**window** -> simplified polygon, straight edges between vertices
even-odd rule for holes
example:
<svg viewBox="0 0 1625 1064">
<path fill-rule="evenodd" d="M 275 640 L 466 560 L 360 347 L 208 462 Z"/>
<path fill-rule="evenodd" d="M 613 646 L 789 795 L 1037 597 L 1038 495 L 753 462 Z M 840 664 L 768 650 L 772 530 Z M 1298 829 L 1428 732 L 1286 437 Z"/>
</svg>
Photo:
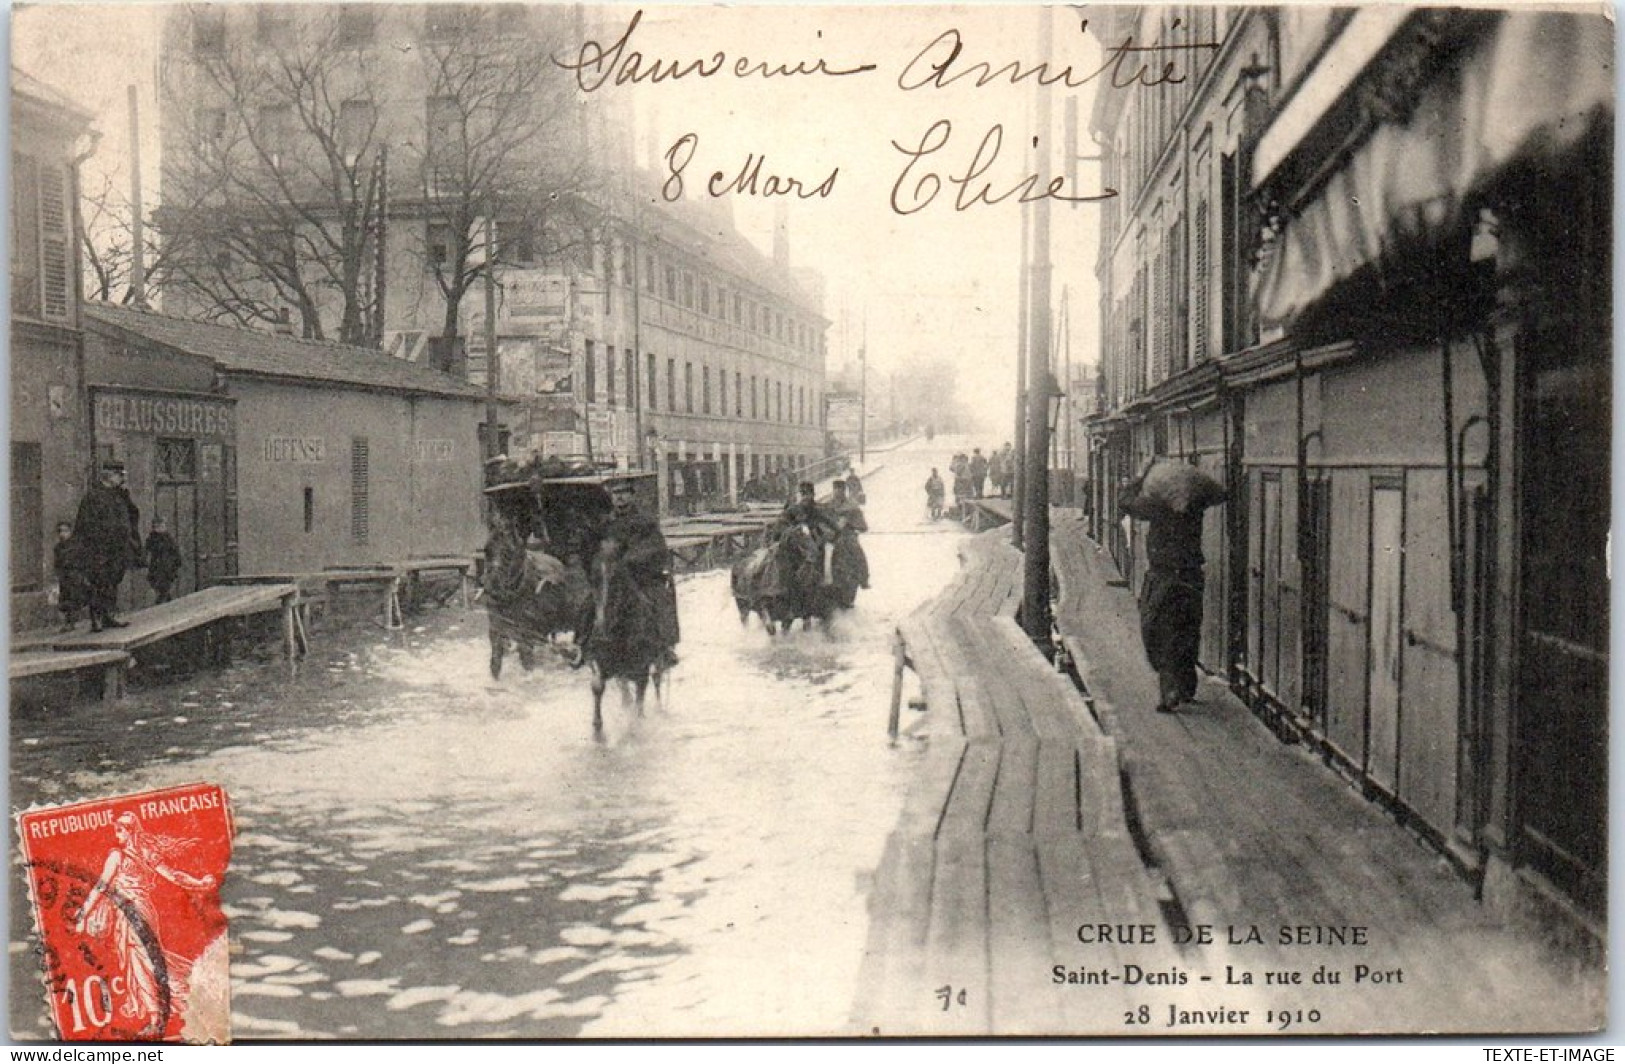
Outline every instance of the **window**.
<svg viewBox="0 0 1625 1064">
<path fill-rule="evenodd" d="M 280 4 L 259 6 L 256 10 L 256 38 L 259 43 L 276 48 L 286 47 L 293 42 L 295 25 L 293 11 L 289 6 Z"/>
<path fill-rule="evenodd" d="M 360 162 L 363 152 L 370 143 L 375 127 L 376 116 L 373 104 L 367 100 L 345 100 L 340 106 L 338 138 L 341 155 L 347 167 L 354 168 Z"/>
<path fill-rule="evenodd" d="M 42 449 L 40 443 L 12 441 L 11 448 L 10 490 L 11 516 L 11 590 L 15 592 L 39 589 L 44 584 L 44 539 L 45 535 L 42 458 Z"/>
<path fill-rule="evenodd" d="M 614 345 L 606 345 L 605 373 L 606 391 L 606 402 L 608 406 L 613 407 L 617 404 L 616 377 L 616 351 Z"/>
<path fill-rule="evenodd" d="M 656 377 L 657 363 L 654 353 L 649 353 L 646 358 L 647 379 L 643 389 L 643 402 L 647 409 L 652 410 L 656 409 L 657 381 Z"/>
<path fill-rule="evenodd" d="M 1211 286 L 1208 213 L 1208 202 L 1204 198 L 1197 206 L 1194 225 L 1193 304 L 1192 312 L 1194 327 L 1192 358 L 1194 362 L 1203 362 L 1209 357 L 1210 291 Z"/>
<path fill-rule="evenodd" d="M 690 414 L 694 413 L 693 390 L 693 362 L 685 362 L 684 367 L 684 412 Z"/>
<path fill-rule="evenodd" d="M 155 480 L 160 483 L 191 483 L 197 480 L 196 446 L 193 439 L 158 438 L 156 442 L 155 459 Z"/>
<path fill-rule="evenodd" d="M 281 168 L 288 160 L 288 154 L 292 147 L 293 127 L 293 111 L 290 105 L 282 104 L 264 105 L 259 108 L 256 135 L 257 145 L 263 160 L 274 168 Z"/>
<path fill-rule="evenodd" d="M 66 322 L 76 293 L 69 267 L 71 248 L 71 216 L 67 167 L 49 163 L 14 152 L 12 186 L 12 306 L 14 314 Z"/>
<path fill-rule="evenodd" d="M 425 14 L 424 35 L 426 40 L 437 42 L 451 41 L 467 33 L 476 26 L 480 12 L 474 5 L 450 3 L 432 3 L 426 5 Z"/>
<path fill-rule="evenodd" d="M 727 390 L 727 372 L 723 370 L 718 370 L 718 413 L 725 417 L 728 413 Z"/>
<path fill-rule="evenodd" d="M 425 250 L 427 263 L 432 267 L 448 267 L 455 252 L 453 228 L 449 224 L 438 222 L 431 222 L 427 224 Z"/>
<path fill-rule="evenodd" d="M 709 282 L 702 280 L 700 283 L 700 311 L 705 314 L 709 315 L 711 311 L 711 287 Z"/>
<path fill-rule="evenodd" d="M 667 388 L 667 410 L 673 412 L 677 411 L 676 390 L 676 364 L 675 359 L 668 359 L 666 380 Z"/>
<path fill-rule="evenodd" d="M 585 343 L 584 372 L 584 398 L 586 402 L 591 403 L 596 401 L 596 354 L 594 341 L 588 339 Z"/>
<path fill-rule="evenodd" d="M 500 259 L 508 264 L 521 265 L 533 265 L 539 262 L 535 223 L 529 219 L 514 219 L 499 222 L 497 227 Z"/>
<path fill-rule="evenodd" d="M 693 308 L 695 304 L 695 288 L 693 275 L 685 271 L 682 275 L 682 306 L 689 308 Z"/>
<path fill-rule="evenodd" d="M 200 150 L 217 158 L 223 154 L 226 145 L 227 111 L 222 108 L 202 108 L 197 112 L 196 127 L 197 146 Z"/>
<path fill-rule="evenodd" d="M 675 268 L 667 265 L 664 272 L 664 295 L 666 300 L 673 302 L 677 301 L 677 274 Z"/>
<path fill-rule="evenodd" d="M 636 410 L 641 405 L 640 390 L 635 379 L 636 375 L 636 353 L 629 348 L 624 351 L 624 370 L 626 405 L 627 409 Z"/>
<path fill-rule="evenodd" d="M 375 35 L 376 25 L 374 13 L 370 4 L 354 3 L 347 3 L 340 6 L 336 35 L 337 43 L 342 47 L 358 47 L 372 43 Z"/>
<path fill-rule="evenodd" d="M 303 500 L 303 529 L 306 534 L 312 533 L 314 526 L 314 491 L 312 487 L 306 486 L 302 490 Z"/>
<path fill-rule="evenodd" d="M 737 292 L 733 296 L 732 320 L 734 324 L 738 325 L 742 324 L 743 318 L 743 301 L 741 296 Z"/>
<path fill-rule="evenodd" d="M 192 37 L 194 54 L 201 56 L 214 56 L 222 54 L 225 50 L 226 32 L 224 9 L 209 5 L 192 9 Z"/>
<path fill-rule="evenodd" d="M 712 413 L 711 392 L 711 371 L 709 366 L 702 366 L 702 413 L 708 415 Z"/>
<path fill-rule="evenodd" d="M 758 382 L 756 376 L 752 375 L 750 379 L 750 417 L 757 420 L 759 416 L 758 391 Z"/>
<path fill-rule="evenodd" d="M 460 111 L 458 100 L 451 96 L 429 96 L 425 101 L 427 134 L 430 149 L 450 149 L 460 143 Z"/>
<path fill-rule="evenodd" d="M 742 374 L 736 371 L 734 378 L 735 408 L 734 413 L 736 418 L 743 416 L 742 378 Z"/>
<path fill-rule="evenodd" d="M 457 160 L 462 152 L 464 133 L 460 109 L 456 98 L 447 96 L 432 96 L 425 99 L 425 125 L 426 133 L 425 152 L 428 158 L 430 194 L 436 194 L 444 190 L 455 190 L 458 186 L 460 171 Z"/>
<path fill-rule="evenodd" d="M 653 295 L 657 293 L 657 282 L 658 276 L 656 260 L 653 254 L 645 256 L 645 271 L 643 281 L 644 290 L 649 294 Z"/>
<path fill-rule="evenodd" d="M 351 451 L 351 535 L 353 540 L 364 544 L 368 539 L 370 532 L 369 487 L 369 446 L 367 437 L 353 437 Z"/>
</svg>

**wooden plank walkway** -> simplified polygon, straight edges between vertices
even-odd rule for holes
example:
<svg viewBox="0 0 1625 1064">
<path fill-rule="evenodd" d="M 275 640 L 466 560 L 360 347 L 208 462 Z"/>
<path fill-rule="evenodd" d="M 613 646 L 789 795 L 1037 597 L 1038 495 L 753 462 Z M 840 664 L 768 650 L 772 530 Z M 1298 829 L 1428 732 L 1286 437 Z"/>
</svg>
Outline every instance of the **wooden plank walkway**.
<svg viewBox="0 0 1625 1064">
<path fill-rule="evenodd" d="M 877 873 L 854 1021 L 863 1033 L 897 1036 L 1098 1033 L 1121 1030 L 1126 993 L 1121 977 L 1124 962 L 1152 968 L 1176 960 L 1166 937 L 1123 953 L 1116 946 L 1080 944 L 1079 926 L 1161 925 L 1155 890 L 1134 848 L 1121 798 L 1116 747 L 1097 727 L 1082 696 L 1029 642 L 1014 620 L 1021 593 L 1021 558 L 996 531 L 967 542 L 961 571 L 945 591 L 898 626 L 899 660 L 917 673 L 930 715 L 930 747 Z M 1056 984 L 1051 970 L 1057 964 L 1101 973 L 1099 986 Z"/>
<path fill-rule="evenodd" d="M 674 572 L 682 573 L 703 571 L 731 564 L 737 559 L 748 554 L 762 544 L 766 527 L 777 518 L 778 512 L 746 511 L 737 513 L 715 514 L 664 519 L 661 523 L 671 554 Z"/>
<path fill-rule="evenodd" d="M 1302 746 L 1284 745 L 1220 683 L 1204 679 L 1198 701 L 1171 715 L 1153 712 L 1157 681 L 1143 659 L 1134 597 L 1114 579 L 1109 554 L 1088 539 L 1078 515 L 1058 510 L 1052 521 L 1051 557 L 1062 589 L 1055 618 L 1103 728 L 1118 742 L 1133 803 L 1149 850 L 1179 908 L 1192 923 L 1263 930 L 1264 941 L 1225 949 L 1223 943 L 1191 952 L 1185 963 L 1195 981 L 1208 973 L 1217 987 L 1228 965 L 1251 972 L 1298 972 L 1307 983 L 1319 963 L 1343 975 L 1338 989 L 1275 987 L 1264 990 L 1227 986 L 1226 1005 L 1320 1009 L 1320 1022 L 1287 1034 L 1572 1031 L 1605 1014 L 1606 974 L 1567 958 L 1554 964 L 1544 944 L 1509 925 L 1475 898 L 1470 884 Z M 1345 928 L 1363 928 L 1365 945 L 1308 948 L 1281 935 L 1282 928 L 1309 935 Z M 1383 985 L 1352 983 L 1355 965 L 1404 975 Z"/>
<path fill-rule="evenodd" d="M 128 652 L 121 650 L 93 650 L 55 651 L 47 649 L 14 649 L 8 659 L 9 680 L 14 681 L 35 677 L 94 669 L 101 675 L 101 696 L 104 701 L 112 701 L 122 697 L 125 690 L 125 675 L 133 657 Z"/>
<path fill-rule="evenodd" d="M 285 653 L 291 659 L 299 654 L 294 608 L 298 597 L 298 587 L 292 584 L 268 584 L 242 587 L 214 586 L 126 615 L 127 627 L 94 632 L 82 631 L 51 634 L 45 638 L 54 650 L 110 650 L 127 652 L 227 618 L 280 610 L 283 615 Z"/>
</svg>

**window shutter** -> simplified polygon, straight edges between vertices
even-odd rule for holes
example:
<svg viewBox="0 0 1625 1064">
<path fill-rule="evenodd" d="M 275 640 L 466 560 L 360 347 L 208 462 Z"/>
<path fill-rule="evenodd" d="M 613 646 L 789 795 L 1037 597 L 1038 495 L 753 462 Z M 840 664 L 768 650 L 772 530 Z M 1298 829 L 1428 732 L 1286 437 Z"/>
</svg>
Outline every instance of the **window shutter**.
<svg viewBox="0 0 1625 1064">
<path fill-rule="evenodd" d="M 1208 224 L 1208 202 L 1204 199 L 1197 206 L 1195 218 L 1194 278 L 1193 283 L 1194 306 L 1193 311 L 1195 321 L 1193 361 L 1202 362 L 1209 358 L 1210 292 L 1211 287 Z"/>
<path fill-rule="evenodd" d="M 370 525 L 369 482 L 369 445 L 367 437 L 352 437 L 351 457 L 352 499 L 352 539 L 365 543 L 369 537 Z"/>
<path fill-rule="evenodd" d="M 42 314 L 45 318 L 62 321 L 68 319 L 73 297 L 70 267 L 72 221 L 66 166 L 42 166 L 40 187 L 42 255 L 41 266 Z"/>
</svg>

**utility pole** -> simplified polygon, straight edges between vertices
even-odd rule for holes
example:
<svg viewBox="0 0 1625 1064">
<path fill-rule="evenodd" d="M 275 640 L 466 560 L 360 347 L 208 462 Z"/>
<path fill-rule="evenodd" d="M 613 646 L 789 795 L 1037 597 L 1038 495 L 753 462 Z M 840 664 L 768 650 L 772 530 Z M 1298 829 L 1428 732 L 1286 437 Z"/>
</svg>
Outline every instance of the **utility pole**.
<svg viewBox="0 0 1625 1064">
<path fill-rule="evenodd" d="M 1029 638 L 1047 651 L 1051 637 L 1050 568 L 1049 548 L 1048 407 L 1054 387 L 1051 371 L 1051 323 L 1050 200 L 1045 196 L 1034 205 L 1031 301 L 1033 316 L 1028 332 L 1027 416 L 1028 434 L 1026 454 L 1024 552 L 1025 563 L 1022 625 Z M 1052 133 L 1051 102 L 1048 88 L 1039 83 L 1036 126 L 1043 145 L 1040 164 L 1033 172 L 1046 173 L 1052 155 L 1047 142 Z M 1049 63 L 1052 51 L 1052 13 L 1044 7 L 1040 11 L 1040 55 Z"/>
<path fill-rule="evenodd" d="M 374 308 L 374 346 L 382 349 L 385 330 L 387 271 L 387 215 L 388 193 L 387 144 L 380 147 L 376 162 L 376 196 Z"/>
<path fill-rule="evenodd" d="M 484 293 L 485 311 L 484 334 L 486 350 L 486 374 L 487 378 L 486 415 L 487 433 L 485 458 L 491 459 L 500 453 L 498 426 L 498 388 L 499 366 L 495 317 L 496 303 L 494 219 L 489 213 L 485 219 L 485 234 Z"/>
<path fill-rule="evenodd" d="M 132 236 L 132 255 L 130 277 L 130 303 L 139 308 L 146 308 L 145 282 L 144 227 L 142 191 L 139 122 L 137 85 L 131 84 L 127 89 L 131 162 Z"/>
<path fill-rule="evenodd" d="M 632 196 L 632 231 L 630 280 L 632 285 L 633 349 L 629 387 L 634 416 L 633 449 L 636 469 L 644 469 L 644 449 L 641 386 L 641 366 L 643 355 L 641 340 L 641 308 L 642 266 L 641 202 L 636 167 L 631 168 Z"/>
</svg>

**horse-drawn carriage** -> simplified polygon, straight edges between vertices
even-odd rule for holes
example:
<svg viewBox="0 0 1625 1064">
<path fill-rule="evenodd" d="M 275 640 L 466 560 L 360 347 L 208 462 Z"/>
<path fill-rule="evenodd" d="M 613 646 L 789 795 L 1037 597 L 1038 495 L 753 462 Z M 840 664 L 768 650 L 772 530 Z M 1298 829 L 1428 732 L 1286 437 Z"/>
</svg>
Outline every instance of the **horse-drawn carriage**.
<svg viewBox="0 0 1625 1064">
<path fill-rule="evenodd" d="M 654 473 L 608 472 L 555 459 L 541 459 L 523 466 L 503 465 L 493 471 L 486 492 L 489 529 L 483 583 L 490 630 L 491 674 L 499 679 L 507 649 L 514 647 L 524 668 L 533 668 L 537 649 L 560 646 L 556 637 L 569 633 L 572 664 L 592 667 L 596 725 L 601 720 L 597 707 L 606 679 L 619 678 L 635 682 L 640 706 L 647 682 L 660 679 L 677 639 L 675 592 L 656 519 L 658 483 Z M 643 533 L 642 555 L 628 541 Z M 617 496 L 631 502 L 617 510 Z"/>
</svg>

